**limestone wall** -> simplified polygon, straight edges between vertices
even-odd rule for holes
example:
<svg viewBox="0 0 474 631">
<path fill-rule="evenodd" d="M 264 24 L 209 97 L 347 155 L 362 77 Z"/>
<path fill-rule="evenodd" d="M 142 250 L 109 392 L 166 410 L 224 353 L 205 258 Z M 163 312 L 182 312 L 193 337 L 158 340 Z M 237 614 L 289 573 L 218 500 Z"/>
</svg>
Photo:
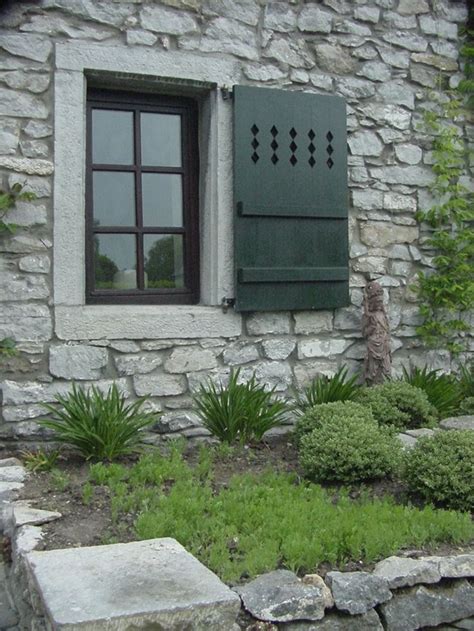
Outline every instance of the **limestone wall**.
<svg viewBox="0 0 474 631">
<path fill-rule="evenodd" d="M 393 336 L 394 366 L 426 363 L 447 369 L 447 358 L 440 352 L 426 352 L 416 337 L 417 307 L 410 287 L 418 271 L 430 268 L 432 253 L 426 247 L 427 231 L 414 220 L 415 210 L 429 208 L 432 157 L 430 140 L 419 127 L 424 107 L 429 107 L 427 91 L 435 87 L 441 75 L 454 86 L 460 77 L 458 30 L 466 21 L 466 4 L 449 0 L 339 0 L 272 2 L 252 0 L 163 0 L 159 2 L 102 0 L 43 0 L 32 2 L 4 2 L 0 11 L 0 173 L 4 187 L 20 181 L 36 194 L 36 201 L 19 203 L 9 219 L 20 226 L 13 236 L 0 238 L 0 339 L 9 336 L 17 340 L 19 356 L 1 362 L 4 375 L 2 438 L 24 440 L 42 437 L 35 420 L 43 413 L 40 405 L 69 388 L 72 380 L 107 387 L 114 379 L 130 397 L 151 393 L 151 405 L 165 413 L 154 440 L 179 430 L 191 438 L 204 434 L 190 411 L 190 390 L 210 375 L 220 379 L 235 365 L 286 395 L 320 372 L 330 372 L 343 362 L 355 367 L 364 355 L 360 329 L 362 290 L 366 277 L 377 278 L 385 288 Z M 181 308 L 184 325 L 175 326 L 163 307 L 148 307 L 141 326 L 121 310 L 117 317 L 129 326 L 126 333 L 114 329 L 114 322 L 101 307 L 90 306 L 79 325 L 78 315 L 54 293 L 52 262 L 61 260 L 53 236 L 53 210 L 61 218 L 62 200 L 54 174 L 56 158 L 75 149 L 54 144 L 54 127 L 63 104 L 54 102 L 54 83 L 78 77 L 73 65 L 60 67 L 57 44 L 83 45 L 83 50 L 113 52 L 118 59 L 126 50 L 140 68 L 175 66 L 175 59 L 195 59 L 212 75 L 217 64 L 232 63 L 232 82 L 341 95 L 346 98 L 349 154 L 351 306 L 334 312 L 257 313 L 242 317 L 219 309 L 221 284 L 205 292 L 207 310 Z M 203 258 L 211 257 L 218 274 L 231 276 L 231 207 L 221 207 L 222 234 L 203 243 Z M 53 270 L 56 278 L 67 279 L 64 267 Z M 230 149 L 217 144 L 218 149 L 228 161 Z M 86 332 L 101 329 L 95 338 Z M 71 119 L 71 135 L 78 120 Z M 229 187 L 227 179 L 215 186 Z M 82 173 L 70 173 L 71 182 Z M 128 80 L 125 72 L 121 78 L 124 87 Z"/>
</svg>

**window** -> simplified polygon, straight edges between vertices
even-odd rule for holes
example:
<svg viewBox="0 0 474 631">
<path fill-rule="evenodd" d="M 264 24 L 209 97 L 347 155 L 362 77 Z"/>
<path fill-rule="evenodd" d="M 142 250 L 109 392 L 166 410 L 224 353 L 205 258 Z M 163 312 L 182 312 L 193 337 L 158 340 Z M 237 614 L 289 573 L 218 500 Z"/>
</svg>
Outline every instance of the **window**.
<svg viewBox="0 0 474 631">
<path fill-rule="evenodd" d="M 196 304 L 199 298 L 198 146 L 197 139 L 197 107 L 193 99 L 90 90 L 88 94 L 87 117 L 86 230 L 86 293 L 88 303 L 133 303 Z"/>
</svg>

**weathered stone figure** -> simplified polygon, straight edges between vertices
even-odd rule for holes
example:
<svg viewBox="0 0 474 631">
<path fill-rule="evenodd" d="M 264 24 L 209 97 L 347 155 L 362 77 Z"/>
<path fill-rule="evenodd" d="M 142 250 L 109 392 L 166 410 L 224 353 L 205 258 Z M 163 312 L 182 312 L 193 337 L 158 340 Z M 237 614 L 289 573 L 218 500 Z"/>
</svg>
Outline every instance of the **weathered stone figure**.
<svg viewBox="0 0 474 631">
<path fill-rule="evenodd" d="M 372 281 L 366 286 L 364 300 L 364 313 L 362 323 L 362 328 L 363 334 L 367 341 L 367 349 L 364 364 L 364 378 L 367 383 L 372 384 L 382 383 L 386 378 L 390 377 L 391 371 L 391 353 L 389 324 L 383 301 L 383 290 L 379 283 Z"/>
</svg>

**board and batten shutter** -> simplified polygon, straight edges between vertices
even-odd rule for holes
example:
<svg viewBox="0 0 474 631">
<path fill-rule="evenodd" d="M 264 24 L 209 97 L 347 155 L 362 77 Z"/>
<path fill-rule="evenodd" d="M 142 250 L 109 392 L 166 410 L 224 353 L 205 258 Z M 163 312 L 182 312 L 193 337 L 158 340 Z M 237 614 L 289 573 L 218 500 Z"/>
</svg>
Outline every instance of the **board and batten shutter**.
<svg viewBox="0 0 474 631">
<path fill-rule="evenodd" d="M 235 309 L 240 311 L 317 309 L 337 308 L 349 304 L 346 107 L 343 98 L 309 93 L 234 85 L 234 241 L 235 263 Z"/>
</svg>

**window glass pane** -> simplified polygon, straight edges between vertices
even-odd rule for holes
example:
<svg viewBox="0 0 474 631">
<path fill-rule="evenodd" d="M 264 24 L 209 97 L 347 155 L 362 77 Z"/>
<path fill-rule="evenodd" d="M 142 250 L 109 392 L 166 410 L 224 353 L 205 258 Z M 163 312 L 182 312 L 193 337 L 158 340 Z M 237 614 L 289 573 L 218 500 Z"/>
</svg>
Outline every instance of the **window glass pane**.
<svg viewBox="0 0 474 631">
<path fill-rule="evenodd" d="M 95 171 L 93 174 L 93 204 L 94 226 L 135 226 L 136 222 L 135 217 L 135 177 L 133 173 L 101 171 Z"/>
<path fill-rule="evenodd" d="M 135 289 L 137 285 L 136 260 L 136 239 L 134 235 L 128 234 L 94 234 L 94 251 L 95 285 L 95 289 Z"/>
<path fill-rule="evenodd" d="M 141 113 L 141 120 L 142 164 L 148 166 L 156 166 L 177 167 L 181 167 L 181 116 L 177 115 L 150 113 Z"/>
<path fill-rule="evenodd" d="M 182 227 L 183 221 L 182 180 L 182 176 L 177 174 L 167 174 L 144 173 L 142 179 L 143 226 L 178 227 Z"/>
<path fill-rule="evenodd" d="M 133 112 L 95 109 L 92 112 L 92 149 L 93 163 L 98 164 L 117 164 L 130 165 L 134 163 L 133 138 Z"/>
<path fill-rule="evenodd" d="M 145 270 L 145 286 L 150 289 L 167 288 L 184 288 L 183 246 L 183 239 L 182 235 L 144 235 L 144 242 Z"/>
</svg>

